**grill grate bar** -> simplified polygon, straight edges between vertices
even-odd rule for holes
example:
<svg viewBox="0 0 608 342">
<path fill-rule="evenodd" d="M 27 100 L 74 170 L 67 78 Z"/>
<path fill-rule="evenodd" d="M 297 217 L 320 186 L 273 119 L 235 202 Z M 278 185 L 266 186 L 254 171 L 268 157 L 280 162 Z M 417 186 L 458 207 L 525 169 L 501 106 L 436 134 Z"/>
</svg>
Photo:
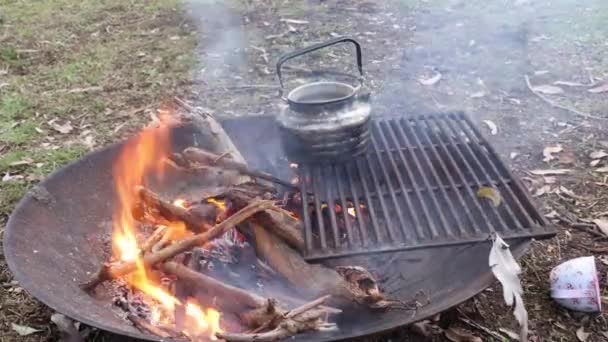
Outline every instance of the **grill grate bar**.
<svg viewBox="0 0 608 342">
<path fill-rule="evenodd" d="M 341 212 L 346 226 L 348 243 L 350 246 L 354 246 L 354 236 L 350 218 L 348 212 L 348 204 L 346 198 L 344 194 L 344 178 L 340 171 L 339 167 L 334 165 L 333 168 L 336 175 L 337 181 L 338 192 L 342 209 Z"/>
<path fill-rule="evenodd" d="M 441 158 L 437 147 L 441 144 L 433 144 L 433 148 L 431 150 L 435 158 L 438 162 L 452 189 L 458 189 L 455 184 L 454 178 L 449 171 L 443 159 Z M 455 218 L 459 221 L 458 227 L 461 235 L 466 235 L 467 233 L 464 228 L 463 219 L 456 213 L 458 212 L 454 207 L 451 200 L 449 200 L 446 189 L 442 186 L 441 191 L 449 205 Z M 462 207 L 468 220 L 476 233 L 480 233 L 480 228 L 469 210 L 464 207 Z M 455 191 L 458 198 L 458 203 L 462 205 L 466 202 L 460 191 Z M 415 121 L 418 123 L 424 124 L 427 129 L 432 129 L 428 121 L 428 120 L 420 119 Z M 431 143 L 431 140 L 426 129 L 421 129 L 422 135 L 426 140 L 427 142 Z M 478 204 L 478 200 L 473 202 Z M 434 175 L 438 178 L 435 171 Z"/>
<path fill-rule="evenodd" d="M 322 205 L 319 194 L 321 194 L 320 188 L 318 184 L 322 179 L 321 168 L 316 168 L 319 174 L 318 178 L 314 173 L 315 170 L 312 170 L 311 175 L 311 180 L 313 189 L 314 197 L 315 209 L 315 213 L 317 220 L 319 234 L 321 246 L 322 249 L 327 249 L 326 233 L 324 221 L 323 216 Z"/>
<path fill-rule="evenodd" d="M 429 188 L 420 188 L 421 193 L 438 191 L 442 188 L 445 190 L 449 190 L 453 188 L 451 185 L 442 185 L 438 186 L 434 185 Z M 468 187 L 477 187 L 478 183 L 471 181 L 466 181 L 463 183 L 457 183 L 453 185 L 457 189 Z M 380 191 L 379 193 L 375 191 L 370 191 L 370 197 L 374 198 L 381 195 L 385 196 L 389 195 L 384 191 Z M 406 194 L 411 194 L 418 191 L 416 189 L 406 188 L 405 191 Z M 403 195 L 403 190 L 399 188 L 394 190 L 396 195 Z M 511 184 L 513 180 L 501 178 L 504 184 Z M 487 185 L 491 186 L 492 185 L 497 186 L 501 183 L 493 179 L 493 181 Z M 486 184 L 483 181 L 482 184 Z"/>
<path fill-rule="evenodd" d="M 366 196 L 367 201 L 366 204 L 369 208 L 370 214 L 372 214 L 372 224 L 374 229 L 376 233 L 376 237 L 378 242 L 384 242 L 384 236 L 381 232 L 381 227 L 378 221 L 376 212 L 375 207 L 373 204 L 373 200 L 368 187 L 368 182 L 362 177 L 362 182 Z M 366 156 L 366 165 L 373 182 L 375 189 L 380 189 L 380 186 L 376 172 L 372 166 L 369 156 Z M 386 225 L 392 225 L 392 219 L 388 216 L 388 212 L 385 201 L 383 196 L 377 196 L 383 213 L 385 217 Z M 359 168 L 360 175 L 363 175 L 364 173 L 360 163 L 356 163 Z"/>
<path fill-rule="evenodd" d="M 310 179 L 310 174 L 309 169 L 306 165 L 302 165 L 302 172 L 303 176 L 300 179 L 302 194 L 302 202 L 303 208 L 302 212 L 304 223 L 304 236 L 306 244 L 306 249 L 309 251 L 313 250 L 312 228 L 309 208 L 308 193 L 308 183 Z"/>
<path fill-rule="evenodd" d="M 422 213 L 424 218 L 428 225 L 431 231 L 431 238 L 434 238 L 438 236 L 438 231 L 432 218 L 431 217 L 429 210 L 426 204 L 423 199 L 423 190 L 415 181 L 415 179 L 404 154 L 404 150 L 406 150 L 412 154 L 411 150 L 403 149 L 397 149 L 400 160 L 403 165 L 407 175 L 411 181 L 415 191 L 417 195 L 416 197 L 422 209 Z M 417 231 L 419 239 L 424 239 L 425 235 L 423 231 L 423 226 L 419 223 L 417 215 L 414 214 L 413 216 L 415 220 L 414 222 L 416 231 Z M 389 130 L 389 134 L 396 145 L 398 145 L 399 141 L 396 136 L 394 130 Z M 408 198 L 406 190 L 405 198 Z"/>
<path fill-rule="evenodd" d="M 485 152 L 475 153 L 474 154 L 470 147 L 470 144 L 466 144 L 466 149 L 469 153 L 472 158 L 475 162 L 480 170 L 483 170 L 483 174 L 486 180 L 491 179 L 491 176 L 484 167 L 482 162 L 479 156 L 485 156 Z M 456 135 L 458 131 L 463 132 L 466 137 L 471 143 L 477 140 L 466 131 L 465 127 L 454 123 L 451 117 L 445 120 L 447 124 L 452 130 Z M 521 222 L 516 217 L 511 210 L 510 206 L 504 206 L 509 216 L 513 221 L 518 228 L 522 228 Z M 504 230 L 510 230 L 509 225 L 503 220 L 500 214 L 498 215 L 501 219 Z M 506 188 L 508 192 L 512 192 L 511 191 L 510 187 L 502 183 L 499 183 Z M 488 162 L 492 165 L 491 161 Z M 491 207 L 495 207 L 492 204 Z M 498 173 L 495 174 L 499 175 Z"/>
<path fill-rule="evenodd" d="M 389 189 L 389 193 L 393 202 L 395 208 L 400 222 L 400 227 L 404 237 L 405 237 L 406 241 L 410 239 L 410 237 L 406 227 L 407 226 L 407 222 L 401 209 L 400 201 L 397 200 L 395 188 L 390 180 L 391 178 L 388 172 L 384 163 L 379 158 L 382 154 L 378 153 L 378 160 L 385 177 L 387 181 L 386 183 Z M 380 128 L 377 122 L 374 124 L 374 128 L 380 137 L 383 144 L 385 148 L 388 148 L 388 144 L 385 137 Z M 393 170 L 398 170 L 398 168 L 393 157 L 391 153 L 387 153 Z M 405 188 L 401 175 L 398 171 L 396 175 L 401 188 L 401 190 Z M 372 134 L 371 140 L 375 150 L 377 151 L 379 150 L 377 145 L 376 140 Z M 411 206 L 407 205 L 407 210 L 412 211 Z"/>
<path fill-rule="evenodd" d="M 334 196 L 332 192 L 333 187 L 329 186 L 325 186 L 326 193 L 326 197 L 328 201 L 327 206 L 327 210 L 329 213 L 331 222 L 331 226 L 334 240 L 334 248 L 340 248 L 341 243 L 340 242 L 340 236 L 338 232 L 338 228 L 336 216 L 335 212 L 336 204 L 334 201 Z M 322 180 L 329 176 L 331 179 L 331 172 L 333 168 L 329 167 L 326 171 L 330 174 L 324 174 Z"/>
<path fill-rule="evenodd" d="M 536 223 L 531 217 L 528 212 L 528 210 L 524 209 L 520 200 L 514 193 L 511 187 L 506 186 L 517 207 L 523 214 L 526 219 L 526 225 L 532 225 Z M 464 132 L 472 131 L 476 138 L 478 140 L 482 139 L 480 132 L 471 124 L 467 117 L 463 117 L 464 121 L 469 124 L 467 129 L 463 128 Z M 497 168 L 496 163 L 492 163 L 488 156 L 484 154 L 484 156 L 488 161 L 491 166 L 491 168 L 500 179 L 500 173 Z M 486 147 L 488 151 L 496 160 L 500 160 L 495 150 L 488 144 Z M 516 189 L 522 193 L 524 193 L 515 181 Z M 503 170 L 510 174 L 509 170 L 508 170 L 502 165 Z"/>
<path fill-rule="evenodd" d="M 465 156 L 463 150 L 467 151 L 469 155 L 473 155 L 473 160 L 477 161 L 474 156 L 474 153 L 471 149 L 469 145 L 465 143 L 464 145 L 465 149 L 458 148 L 454 148 L 458 157 L 462 160 L 464 164 L 466 169 L 473 179 L 478 189 L 483 186 L 484 180 L 487 184 L 487 178 L 482 181 L 475 171 L 468 159 Z M 453 130 L 453 127 L 450 126 L 448 120 L 442 120 L 442 124 L 446 126 L 441 128 L 449 127 L 445 132 L 447 133 L 446 136 L 451 145 L 453 142 L 452 134 L 460 140 L 458 132 Z M 489 210 L 493 215 L 499 222 L 502 228 L 508 226 L 496 208 L 492 205 L 490 205 L 486 202 L 487 203 L 483 206 L 490 209 Z M 491 220 L 488 220 L 488 223 L 492 231 L 497 231 L 493 224 Z M 478 168 L 482 166 L 477 162 L 476 164 Z"/>
<path fill-rule="evenodd" d="M 474 186 L 478 186 L 478 182 L 466 182 L 466 179 L 462 171 L 458 166 L 453 156 L 448 149 L 444 143 L 439 144 L 445 154 L 448 158 L 449 162 L 460 180 L 461 184 L 467 183 L 469 185 L 465 187 L 469 196 L 469 200 L 474 203 L 475 207 L 485 222 L 491 222 L 485 212 L 480 205 L 476 195 L 471 188 Z M 441 125 L 437 121 L 439 120 L 426 120 L 427 126 L 430 130 L 432 128 L 430 122 L 432 121 L 435 127 L 439 129 L 443 134 L 445 131 Z M 473 225 L 475 232 L 480 233 L 481 229 L 472 216 Z M 459 194 L 459 199 L 463 205 L 466 203 L 464 198 L 459 191 L 455 192 Z M 452 183 L 453 179 L 450 172 L 448 172 L 449 177 Z M 457 186 L 454 186 L 456 189 L 461 188 Z M 467 210 L 470 215 L 473 213 Z M 439 139 L 442 140 L 441 136 Z"/>
<path fill-rule="evenodd" d="M 422 226 L 414 208 L 414 206 L 408 193 L 415 191 L 411 189 L 406 189 L 405 182 L 400 172 L 396 172 L 397 179 L 400 187 L 400 189 L 395 189 L 393 194 L 400 195 L 404 198 L 407 208 L 413 220 L 414 225 L 416 228 L 419 240 L 424 238 L 424 234 L 422 230 Z M 389 145 L 385 135 L 381 133 L 383 132 L 379 126 L 379 123 L 376 123 L 376 129 L 377 128 L 384 146 L 386 147 L 384 151 L 389 151 L 388 147 Z M 394 170 L 400 170 L 397 166 L 394 158 L 392 153 L 387 153 L 389 157 Z M 411 237 L 407 228 L 407 224 L 402 226 L 402 230 L 407 238 L 405 239 L 410 239 Z M 389 135 L 393 138 L 393 142 L 397 145 L 398 144 L 391 131 L 389 129 Z M 392 149 L 402 154 L 403 149 Z M 403 158 L 401 160 L 405 166 L 406 165 Z M 409 169 L 408 172 L 409 175 Z"/>
<path fill-rule="evenodd" d="M 365 254 L 475 243 L 487 240 L 491 232 L 499 232 L 507 239 L 554 236 L 554 227 L 547 226 L 542 216 L 537 212 L 527 191 L 509 171 L 492 148 L 470 121 L 462 113 L 416 118 L 378 118 L 371 124 L 370 147 L 366 155 L 341 164 L 304 164 L 299 168 L 301 183 L 306 246 L 305 258 L 309 260 Z M 478 198 L 476 190 L 483 186 L 491 186 L 499 191 L 503 199 L 497 208 L 488 201 Z"/>
<path fill-rule="evenodd" d="M 368 229 L 363 215 L 361 211 L 361 204 L 359 198 L 358 192 L 355 186 L 354 179 L 351 171 L 351 167 L 346 166 L 345 168 L 349 182 L 349 186 L 351 191 L 355 209 L 356 219 L 361 235 L 363 247 L 364 246 L 368 245 L 370 241 L 368 235 Z M 354 163 L 357 164 L 356 160 Z"/>
<path fill-rule="evenodd" d="M 462 220 L 455 210 L 453 203 L 449 198 L 449 197 L 444 187 L 440 187 L 440 192 L 444 199 L 447 204 L 448 202 L 448 207 L 452 216 L 457 222 L 457 227 L 461 236 L 466 234 Z M 431 170 L 431 174 L 436 180 L 437 184 L 441 184 L 442 182 L 437 172 L 436 168 L 434 168 L 428 154 L 424 154 L 424 158 L 423 158 L 426 162 L 427 167 Z M 422 142 L 418 135 L 417 131 L 425 131 L 422 129 L 414 129 L 410 127 L 415 143 L 422 146 Z M 415 120 L 416 127 L 419 128 L 421 124 L 421 120 Z M 442 159 L 440 158 L 437 159 L 441 162 L 440 166 L 445 170 Z M 450 226 L 446 226 L 446 229 L 450 229 Z M 433 149 L 430 149 L 435 153 L 437 152 Z M 444 172 L 448 174 L 450 172 Z"/>
<path fill-rule="evenodd" d="M 452 238 L 453 235 L 450 229 L 449 230 L 450 225 L 446 219 L 440 204 L 439 205 L 438 200 L 434 193 L 430 193 L 431 200 L 436 209 L 435 213 L 439 218 L 444 231 L 448 237 Z M 431 184 L 426 172 L 424 172 L 420 161 L 416 153 L 411 153 L 414 161 L 414 165 L 422 177 L 423 182 L 426 188 L 430 188 Z M 404 130 L 404 126 L 409 131 L 410 128 L 407 122 L 404 125 L 401 120 L 396 127 L 401 137 L 407 146 L 411 146 L 410 140 Z"/>
</svg>

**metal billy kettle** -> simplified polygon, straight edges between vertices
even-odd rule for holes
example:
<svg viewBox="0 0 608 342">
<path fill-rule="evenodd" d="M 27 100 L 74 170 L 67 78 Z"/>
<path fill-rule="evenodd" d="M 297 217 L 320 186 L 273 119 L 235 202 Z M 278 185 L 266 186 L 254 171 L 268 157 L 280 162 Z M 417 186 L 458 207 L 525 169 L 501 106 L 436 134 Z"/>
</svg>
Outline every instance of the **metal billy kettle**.
<svg viewBox="0 0 608 342">
<path fill-rule="evenodd" d="M 370 127 L 371 110 L 369 94 L 360 94 L 363 83 L 363 75 L 361 45 L 355 40 L 347 37 L 339 37 L 326 42 L 317 44 L 283 55 L 276 64 L 276 71 L 280 82 L 281 96 L 288 104 L 279 114 L 277 118 L 285 151 L 291 160 L 303 162 L 322 162 L 346 160 L 365 153 L 370 139 L 369 125 Z M 293 58 L 333 45 L 345 42 L 355 44 L 356 58 L 359 76 L 349 75 L 357 84 L 354 86 L 347 83 L 335 81 L 320 81 L 307 83 L 293 89 L 285 96 L 281 68 L 284 63 Z"/>
</svg>

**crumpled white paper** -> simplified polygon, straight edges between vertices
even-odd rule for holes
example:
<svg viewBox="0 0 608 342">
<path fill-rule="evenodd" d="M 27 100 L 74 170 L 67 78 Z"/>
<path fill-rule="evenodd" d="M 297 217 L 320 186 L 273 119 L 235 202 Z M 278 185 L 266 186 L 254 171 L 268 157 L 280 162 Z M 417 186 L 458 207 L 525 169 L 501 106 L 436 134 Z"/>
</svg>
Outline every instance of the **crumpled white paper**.
<svg viewBox="0 0 608 342">
<path fill-rule="evenodd" d="M 523 290 L 518 275 L 522 272 L 521 268 L 511 253 L 509 246 L 497 234 L 494 241 L 489 256 L 489 265 L 494 275 L 500 282 L 503 288 L 503 294 L 505 302 L 509 307 L 514 305 L 514 315 L 520 326 L 520 341 L 524 342 L 529 340 L 527 339 L 528 331 L 528 315 L 522 298 Z"/>
</svg>

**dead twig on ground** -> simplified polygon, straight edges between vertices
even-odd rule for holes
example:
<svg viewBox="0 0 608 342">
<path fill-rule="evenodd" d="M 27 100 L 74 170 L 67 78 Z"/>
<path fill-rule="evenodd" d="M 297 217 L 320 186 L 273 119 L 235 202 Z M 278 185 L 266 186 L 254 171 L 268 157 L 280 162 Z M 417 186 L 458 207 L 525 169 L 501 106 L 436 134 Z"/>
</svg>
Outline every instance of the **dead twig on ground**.
<svg viewBox="0 0 608 342">
<path fill-rule="evenodd" d="M 576 243 L 572 243 L 572 241 L 569 245 L 576 248 L 581 249 L 583 249 L 593 253 L 596 253 L 600 254 L 604 253 L 608 253 L 608 247 L 601 248 L 588 246 L 582 244 Z"/>
<path fill-rule="evenodd" d="M 524 75 L 525 80 L 527 86 L 530 91 L 542 100 L 553 107 L 561 109 L 575 114 L 588 119 L 604 120 L 608 120 L 608 118 L 601 117 L 582 112 L 576 109 L 562 105 L 550 99 L 534 89 L 534 87 L 532 86 L 528 75 Z"/>
</svg>

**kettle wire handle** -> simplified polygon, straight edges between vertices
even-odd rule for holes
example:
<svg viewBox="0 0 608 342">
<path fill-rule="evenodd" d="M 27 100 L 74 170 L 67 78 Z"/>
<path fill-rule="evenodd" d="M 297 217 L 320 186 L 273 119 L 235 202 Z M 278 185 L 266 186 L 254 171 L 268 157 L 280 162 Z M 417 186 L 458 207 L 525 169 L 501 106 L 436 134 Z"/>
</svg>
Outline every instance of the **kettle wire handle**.
<svg viewBox="0 0 608 342">
<path fill-rule="evenodd" d="M 287 61 L 293 58 L 333 45 L 343 42 L 350 42 L 354 44 L 356 49 L 357 66 L 360 74 L 359 80 L 362 85 L 363 81 L 362 54 L 360 45 L 355 39 L 348 37 L 338 37 L 331 40 L 324 42 L 312 45 L 308 47 L 297 50 L 286 54 L 280 57 L 277 63 L 276 67 L 276 71 L 279 79 L 280 85 L 280 91 L 282 95 L 284 87 L 281 70 L 282 65 Z"/>
</svg>

